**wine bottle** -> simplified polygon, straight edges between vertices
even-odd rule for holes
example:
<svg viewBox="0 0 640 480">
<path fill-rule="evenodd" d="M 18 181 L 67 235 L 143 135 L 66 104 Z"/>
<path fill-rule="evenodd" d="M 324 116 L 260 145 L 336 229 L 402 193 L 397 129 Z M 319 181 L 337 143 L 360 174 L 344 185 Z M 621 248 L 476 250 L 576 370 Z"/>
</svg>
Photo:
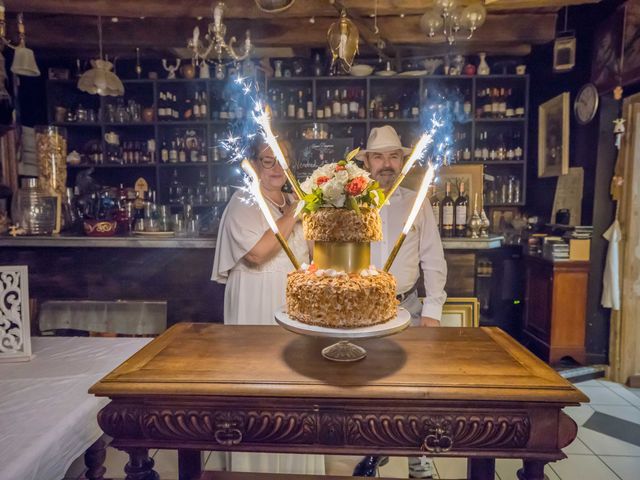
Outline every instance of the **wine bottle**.
<svg viewBox="0 0 640 480">
<path fill-rule="evenodd" d="M 446 182 L 446 192 L 445 196 L 442 201 L 442 237 L 453 237 L 454 231 L 454 202 L 450 195 L 451 186 L 450 182 Z"/>
<path fill-rule="evenodd" d="M 441 207 L 441 202 L 437 196 L 436 188 L 435 185 L 431 185 L 431 191 L 430 200 L 436 226 L 439 233 L 441 230 L 441 217 L 440 213 Z"/>
<path fill-rule="evenodd" d="M 467 232 L 467 220 L 468 204 L 468 200 L 465 194 L 465 185 L 463 181 L 459 188 L 459 195 L 455 202 L 455 237 L 465 237 Z"/>
</svg>

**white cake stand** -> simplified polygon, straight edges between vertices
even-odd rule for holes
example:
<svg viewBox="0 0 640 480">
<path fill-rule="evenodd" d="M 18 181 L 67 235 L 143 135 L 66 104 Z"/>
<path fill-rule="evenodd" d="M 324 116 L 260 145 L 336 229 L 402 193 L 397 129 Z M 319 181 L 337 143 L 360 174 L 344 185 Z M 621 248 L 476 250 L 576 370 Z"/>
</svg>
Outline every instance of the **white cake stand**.
<svg viewBox="0 0 640 480">
<path fill-rule="evenodd" d="M 349 340 L 356 339 L 377 338 L 391 335 L 401 332 L 411 324 L 411 316 L 408 311 L 403 308 L 399 307 L 396 317 L 384 323 L 367 327 L 348 329 L 329 328 L 325 327 L 310 325 L 300 322 L 288 316 L 285 307 L 281 307 L 275 313 L 276 322 L 286 329 L 295 333 L 309 336 L 335 338 L 340 341 L 323 349 L 322 354 L 326 359 L 338 362 L 353 362 L 365 358 L 367 351 L 360 346 L 353 344 Z"/>
</svg>

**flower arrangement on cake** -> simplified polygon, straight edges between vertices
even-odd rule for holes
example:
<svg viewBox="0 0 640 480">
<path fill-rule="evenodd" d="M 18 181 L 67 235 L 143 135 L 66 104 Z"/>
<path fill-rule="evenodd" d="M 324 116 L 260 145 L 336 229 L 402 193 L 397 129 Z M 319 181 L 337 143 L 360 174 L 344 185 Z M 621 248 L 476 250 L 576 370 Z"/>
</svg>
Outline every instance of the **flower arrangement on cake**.
<svg viewBox="0 0 640 480">
<path fill-rule="evenodd" d="M 349 153 L 344 160 L 319 167 L 300 185 L 305 195 L 298 204 L 297 214 L 302 214 L 305 235 L 309 240 L 322 241 L 360 242 L 377 241 L 382 239 L 381 221 L 377 211 L 385 202 L 385 194 L 377 182 L 370 178 L 369 173 L 357 166 L 353 159 L 360 149 L 356 149 Z"/>
</svg>

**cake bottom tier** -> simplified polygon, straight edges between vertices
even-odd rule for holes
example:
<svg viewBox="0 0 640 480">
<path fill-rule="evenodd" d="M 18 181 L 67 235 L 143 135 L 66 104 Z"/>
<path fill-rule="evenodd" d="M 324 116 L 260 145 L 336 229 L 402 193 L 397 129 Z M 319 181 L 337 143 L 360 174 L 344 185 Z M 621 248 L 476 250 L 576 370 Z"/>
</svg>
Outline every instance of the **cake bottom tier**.
<svg viewBox="0 0 640 480">
<path fill-rule="evenodd" d="M 290 317 L 303 323 L 331 328 L 359 328 L 383 323 L 397 316 L 396 281 L 391 274 L 381 271 L 375 276 L 362 276 L 358 274 L 335 276 L 321 276 L 301 271 L 289 273 L 286 290 L 287 312 Z"/>
</svg>

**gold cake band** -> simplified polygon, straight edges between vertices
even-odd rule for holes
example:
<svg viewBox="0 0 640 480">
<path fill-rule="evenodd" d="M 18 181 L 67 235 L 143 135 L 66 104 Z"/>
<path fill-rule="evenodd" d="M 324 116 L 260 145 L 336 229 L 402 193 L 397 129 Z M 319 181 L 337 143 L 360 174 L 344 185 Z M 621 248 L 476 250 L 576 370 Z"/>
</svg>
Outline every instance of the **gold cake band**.
<svg viewBox="0 0 640 480">
<path fill-rule="evenodd" d="M 321 269 L 332 269 L 349 273 L 356 273 L 368 268 L 370 264 L 370 242 L 327 242 L 315 241 L 314 246 L 313 259 L 315 264 Z"/>
</svg>

